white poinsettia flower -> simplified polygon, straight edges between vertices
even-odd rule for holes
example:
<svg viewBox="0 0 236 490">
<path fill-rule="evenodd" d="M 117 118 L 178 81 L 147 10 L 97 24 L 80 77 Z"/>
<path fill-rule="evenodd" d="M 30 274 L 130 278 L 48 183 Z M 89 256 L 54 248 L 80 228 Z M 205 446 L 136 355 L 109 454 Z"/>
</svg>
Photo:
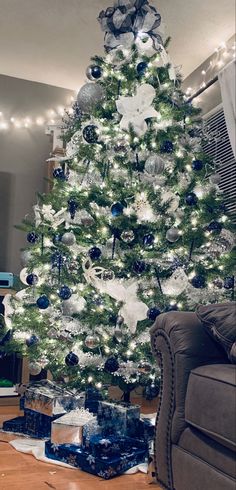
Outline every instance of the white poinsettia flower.
<svg viewBox="0 0 236 490">
<path fill-rule="evenodd" d="M 123 116 L 120 122 L 121 129 L 128 130 L 131 124 L 135 132 L 139 136 L 144 135 L 147 130 L 147 126 L 146 119 L 159 116 L 157 112 L 152 105 L 153 100 L 155 96 L 155 90 L 153 86 L 149 84 L 143 84 L 138 88 L 135 96 L 131 97 L 120 96 L 120 97 L 116 102 L 117 109 L 119 113 Z"/>
</svg>

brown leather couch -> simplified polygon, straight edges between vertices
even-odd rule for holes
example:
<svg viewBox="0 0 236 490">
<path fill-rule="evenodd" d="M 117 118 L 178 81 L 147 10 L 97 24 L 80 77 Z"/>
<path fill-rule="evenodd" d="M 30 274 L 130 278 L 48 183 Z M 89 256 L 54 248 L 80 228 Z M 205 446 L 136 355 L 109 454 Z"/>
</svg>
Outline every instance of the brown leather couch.
<svg viewBox="0 0 236 490">
<path fill-rule="evenodd" d="M 230 363 L 223 349 L 207 332 L 194 312 L 169 312 L 159 316 L 151 330 L 151 339 L 153 352 L 161 369 L 161 384 L 160 403 L 157 417 L 155 443 L 155 462 L 158 481 L 169 490 L 236 490 L 236 366 Z"/>
</svg>

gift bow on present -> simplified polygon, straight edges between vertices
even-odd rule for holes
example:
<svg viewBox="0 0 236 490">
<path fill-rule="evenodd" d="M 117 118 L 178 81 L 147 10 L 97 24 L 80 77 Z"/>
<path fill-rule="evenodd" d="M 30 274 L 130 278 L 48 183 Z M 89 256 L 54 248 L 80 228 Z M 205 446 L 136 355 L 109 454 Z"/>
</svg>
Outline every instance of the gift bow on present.
<svg viewBox="0 0 236 490">
<path fill-rule="evenodd" d="M 107 294 L 114 299 L 123 303 L 119 313 L 124 319 L 125 324 L 129 327 L 131 333 L 135 333 L 137 325 L 137 322 L 147 318 L 148 307 L 137 297 L 138 286 L 138 282 L 134 280 L 115 280 L 105 281 L 99 278 L 99 277 L 104 269 L 93 265 L 91 260 L 87 259 L 83 265 L 84 275 L 87 281 L 102 293 Z"/>
</svg>

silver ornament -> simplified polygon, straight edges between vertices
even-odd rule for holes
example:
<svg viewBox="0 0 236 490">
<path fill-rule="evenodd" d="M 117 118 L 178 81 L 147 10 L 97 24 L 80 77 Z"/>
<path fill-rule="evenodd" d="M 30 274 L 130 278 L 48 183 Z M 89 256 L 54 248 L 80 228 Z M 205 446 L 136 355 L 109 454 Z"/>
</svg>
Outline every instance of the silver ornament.
<svg viewBox="0 0 236 490">
<path fill-rule="evenodd" d="M 179 234 L 179 230 L 176 228 L 173 227 L 169 229 L 166 234 L 166 238 L 169 242 L 173 243 L 177 241 L 178 240 L 180 235 Z"/>
<path fill-rule="evenodd" d="M 152 368 L 152 367 L 149 362 L 145 360 L 141 360 L 138 365 L 138 369 L 139 373 L 144 374 L 149 374 L 151 372 Z"/>
<path fill-rule="evenodd" d="M 90 349 L 94 349 L 98 347 L 100 343 L 99 337 L 95 335 L 88 335 L 85 339 L 84 344 L 85 342 L 86 347 Z"/>
<path fill-rule="evenodd" d="M 134 232 L 131 230 L 125 230 L 127 231 L 123 231 L 121 235 L 121 239 L 126 243 L 130 243 L 134 240 L 135 236 Z"/>
<path fill-rule="evenodd" d="M 105 270 L 102 274 L 102 280 L 107 281 L 114 280 L 115 276 L 114 272 L 111 270 Z"/>
<path fill-rule="evenodd" d="M 75 244 L 76 242 L 76 238 L 73 232 L 68 232 L 64 233 L 61 239 L 61 240 L 64 245 L 71 246 Z"/>
<path fill-rule="evenodd" d="M 102 87 L 97 83 L 87 83 L 81 88 L 77 96 L 77 100 L 79 107 L 83 112 L 88 113 L 100 102 L 104 99 L 104 91 Z"/>
<path fill-rule="evenodd" d="M 216 185 L 218 185 L 221 181 L 221 177 L 219 173 L 215 173 L 217 174 L 212 174 L 209 178 L 210 183 Z"/>
<path fill-rule="evenodd" d="M 29 250 L 25 250 L 21 252 L 20 256 L 22 267 L 26 267 L 30 261 L 32 257 L 32 252 Z"/>
<path fill-rule="evenodd" d="M 158 155 L 154 154 L 149 156 L 145 163 L 145 167 L 144 168 L 147 173 L 152 175 L 154 176 L 160 174 L 164 171 L 165 167 L 165 162 L 163 158 Z"/>
<path fill-rule="evenodd" d="M 62 302 L 62 307 L 63 315 L 67 316 L 71 316 L 74 314 L 79 314 L 84 309 L 85 305 L 85 300 L 81 297 L 79 298 L 71 298 Z"/>
<path fill-rule="evenodd" d="M 118 342 L 122 342 L 123 338 L 123 332 L 120 328 L 116 327 L 118 328 L 115 328 L 114 333 L 114 335 L 116 339 Z"/>
<path fill-rule="evenodd" d="M 121 326 L 124 322 L 124 317 L 120 315 L 117 316 L 116 324 L 117 326 Z"/>
<path fill-rule="evenodd" d="M 41 365 L 37 362 L 30 362 L 29 365 L 29 370 L 30 374 L 35 376 L 39 374 L 40 374 L 40 373 L 42 369 Z"/>
<path fill-rule="evenodd" d="M 80 214 L 81 224 L 84 226 L 88 226 L 88 227 L 93 225 L 94 223 L 94 219 L 86 210 L 82 210 Z"/>
</svg>

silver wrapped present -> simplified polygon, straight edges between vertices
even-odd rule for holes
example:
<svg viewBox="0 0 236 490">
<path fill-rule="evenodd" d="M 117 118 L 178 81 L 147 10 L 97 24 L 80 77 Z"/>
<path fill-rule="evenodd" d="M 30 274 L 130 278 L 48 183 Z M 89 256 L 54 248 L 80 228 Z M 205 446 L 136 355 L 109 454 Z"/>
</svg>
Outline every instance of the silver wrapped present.
<svg viewBox="0 0 236 490">
<path fill-rule="evenodd" d="M 25 408 L 35 411 L 48 416 L 61 415 L 75 409 L 84 407 L 85 399 L 85 394 L 74 391 L 70 391 L 48 380 L 41 380 L 43 381 L 36 382 L 28 386 L 25 392 Z"/>
<path fill-rule="evenodd" d="M 51 442 L 54 444 L 76 444 L 81 445 L 83 441 L 83 429 L 89 422 L 96 421 L 96 417 L 95 417 L 87 410 L 83 409 L 79 409 L 70 412 L 57 419 L 52 422 L 51 431 Z"/>
</svg>

